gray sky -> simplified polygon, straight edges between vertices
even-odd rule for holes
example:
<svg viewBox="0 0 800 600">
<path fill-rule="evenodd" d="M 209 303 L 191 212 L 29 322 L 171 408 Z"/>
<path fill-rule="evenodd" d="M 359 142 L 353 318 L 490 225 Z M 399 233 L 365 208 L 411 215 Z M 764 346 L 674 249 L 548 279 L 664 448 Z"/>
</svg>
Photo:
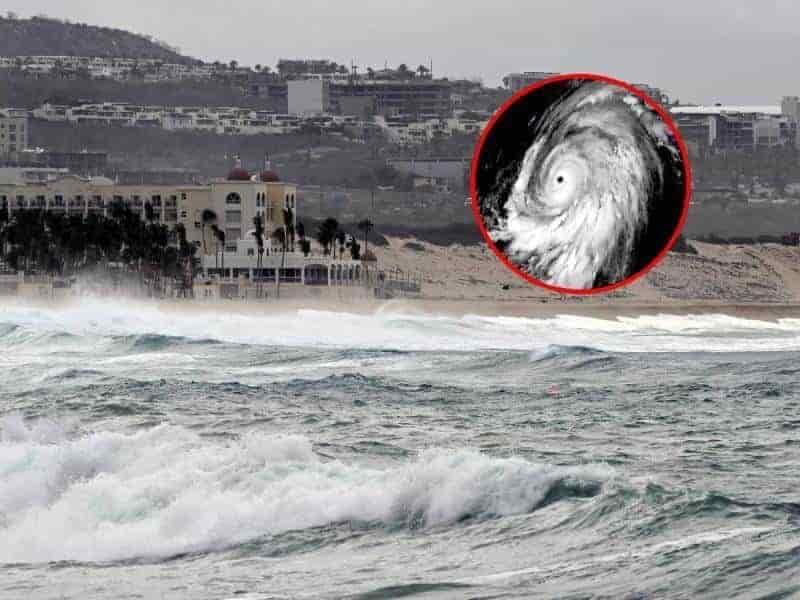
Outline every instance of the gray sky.
<svg viewBox="0 0 800 600">
<path fill-rule="evenodd" d="M 800 4 L 794 0 L 661 0 L 457 0 L 237 0 L 233 1 L 187 0 L 5 0 L 3 10 L 12 10 L 25 17 L 40 13 L 81 22 L 118 27 L 152 35 L 182 49 L 184 53 L 206 60 L 238 60 L 242 65 L 275 64 L 278 58 L 329 58 L 348 65 L 353 58 L 359 67 L 406 64 L 413 68 L 432 59 L 435 75 L 481 77 L 487 85 L 499 85 L 504 73 L 527 70 L 590 71 L 662 87 L 673 98 L 686 101 L 778 104 L 782 95 L 800 94 L 797 72 L 800 43 Z"/>
</svg>

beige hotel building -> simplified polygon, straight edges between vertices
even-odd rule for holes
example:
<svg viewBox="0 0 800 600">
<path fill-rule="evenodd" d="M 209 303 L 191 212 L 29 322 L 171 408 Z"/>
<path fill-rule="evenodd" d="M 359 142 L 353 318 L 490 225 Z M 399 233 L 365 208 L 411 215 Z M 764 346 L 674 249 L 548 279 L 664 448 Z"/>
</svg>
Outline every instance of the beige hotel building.
<svg viewBox="0 0 800 600">
<path fill-rule="evenodd" d="M 253 176 L 242 168 L 234 168 L 225 179 L 216 180 L 206 185 L 182 186 L 120 185 L 104 177 L 83 178 L 55 170 L 40 169 L 16 170 L 16 178 L 8 176 L 0 178 L 0 210 L 6 210 L 11 215 L 19 209 L 39 209 L 86 216 L 93 214 L 108 216 L 114 203 L 123 203 L 146 220 L 148 203 L 152 208 L 154 222 L 165 224 L 172 231 L 179 222 L 185 226 L 188 240 L 198 246 L 198 256 L 204 273 L 233 277 L 264 277 L 311 285 L 354 284 L 362 280 L 364 272 L 360 261 L 341 260 L 319 255 L 304 256 L 297 245 L 283 257 L 281 249 L 270 238 L 271 233 L 284 225 L 284 209 L 291 209 L 295 228 L 297 224 L 297 188 L 295 184 L 282 182 L 276 173 L 268 170 Z M 257 245 L 253 234 L 253 218 L 260 214 L 263 220 L 265 249 L 261 274 L 257 272 Z M 212 223 L 225 232 L 225 248 L 218 247 L 217 240 L 211 227 Z M 206 210 L 212 211 L 214 218 L 203 226 L 203 215 Z"/>
</svg>

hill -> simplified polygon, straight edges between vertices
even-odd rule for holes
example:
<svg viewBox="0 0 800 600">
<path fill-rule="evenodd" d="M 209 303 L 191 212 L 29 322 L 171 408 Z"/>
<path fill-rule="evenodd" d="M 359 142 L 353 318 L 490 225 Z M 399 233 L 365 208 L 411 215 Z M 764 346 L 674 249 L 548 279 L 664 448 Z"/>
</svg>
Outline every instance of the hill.
<svg viewBox="0 0 800 600">
<path fill-rule="evenodd" d="M 41 17 L 36 17 L 29 19 L 12 19 L 0 17 L 0 56 L 84 56 L 114 58 L 126 57 L 148 59 L 159 59 L 166 62 L 187 64 L 198 62 L 194 59 L 183 55 L 152 38 L 117 29 L 65 22 L 59 20 Z"/>
</svg>

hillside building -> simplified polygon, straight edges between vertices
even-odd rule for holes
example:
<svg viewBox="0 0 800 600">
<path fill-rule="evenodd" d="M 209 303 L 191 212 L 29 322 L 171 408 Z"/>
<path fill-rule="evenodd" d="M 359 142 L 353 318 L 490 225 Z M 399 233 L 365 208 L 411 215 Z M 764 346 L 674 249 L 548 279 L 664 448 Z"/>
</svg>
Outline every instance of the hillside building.
<svg viewBox="0 0 800 600">
<path fill-rule="evenodd" d="M 325 114 L 330 112 L 330 82 L 322 79 L 310 79 L 306 80 L 292 80 L 287 83 L 288 93 L 288 113 L 291 115 L 304 116 L 311 116 Z"/>
<path fill-rule="evenodd" d="M 27 111 L 18 109 L 8 108 L 0 108 L 0 160 L 17 160 L 20 153 L 27 149 L 29 132 Z"/>
</svg>

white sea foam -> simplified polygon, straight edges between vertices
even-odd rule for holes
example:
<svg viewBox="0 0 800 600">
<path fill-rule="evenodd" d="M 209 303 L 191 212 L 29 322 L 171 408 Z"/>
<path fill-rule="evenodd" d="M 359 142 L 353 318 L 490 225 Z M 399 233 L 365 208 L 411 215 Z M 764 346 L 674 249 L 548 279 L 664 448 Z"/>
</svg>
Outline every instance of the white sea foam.
<svg viewBox="0 0 800 600">
<path fill-rule="evenodd" d="M 583 346 L 619 352 L 756 351 L 800 349 L 800 319 L 783 319 L 773 322 L 746 319 L 723 315 L 660 315 L 618 318 L 613 320 L 564 315 L 548 318 L 412 315 L 387 311 L 365 314 L 309 310 L 299 310 L 277 314 L 248 314 L 208 310 L 164 311 L 158 304 L 144 301 L 114 301 L 87 299 L 80 303 L 59 309 L 33 308 L 22 303 L 11 302 L 0 308 L 0 323 L 20 325 L 20 329 L 0 337 L 0 345 L 12 344 L 28 353 L 51 353 L 53 342 L 42 339 L 43 332 L 70 333 L 84 338 L 97 350 L 112 336 L 157 334 L 195 339 L 212 339 L 231 343 L 319 348 L 378 349 L 449 351 L 504 350 L 539 351 L 553 345 Z M 76 340 L 61 340 L 59 344 L 76 345 Z M 15 353 L 5 355 L 12 365 L 16 359 Z M 167 358 L 189 362 L 184 358 L 170 354 Z"/>
<path fill-rule="evenodd" d="M 598 486 L 613 477 L 613 471 L 603 466 L 561 467 L 533 464 L 521 459 L 496 459 L 471 451 L 430 450 L 403 465 L 381 469 L 318 459 L 306 437 L 249 434 L 229 443 L 210 442 L 183 428 L 164 425 L 134 434 L 102 431 L 70 438 L 58 426 L 44 425 L 28 428 L 18 419 L 0 420 L 0 563 L 66 560 L 107 561 L 136 558 L 157 558 L 187 552 L 214 551 L 267 535 L 354 520 L 379 526 L 426 527 L 451 524 L 461 518 L 518 514 L 530 511 L 559 483 Z"/>
</svg>

